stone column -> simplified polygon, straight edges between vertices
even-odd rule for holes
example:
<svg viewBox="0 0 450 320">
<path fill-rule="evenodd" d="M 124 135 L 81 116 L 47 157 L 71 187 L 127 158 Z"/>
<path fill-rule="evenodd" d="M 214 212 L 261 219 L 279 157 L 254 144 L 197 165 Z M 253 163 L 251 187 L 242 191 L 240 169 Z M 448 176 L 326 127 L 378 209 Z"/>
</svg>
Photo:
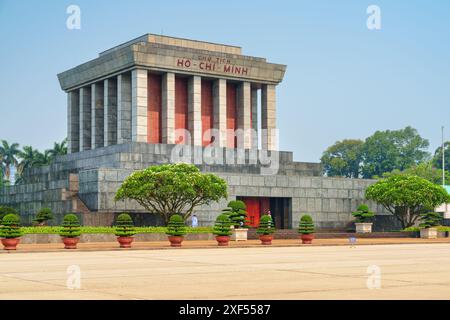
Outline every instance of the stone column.
<svg viewBox="0 0 450 320">
<path fill-rule="evenodd" d="M 104 91 L 103 82 L 99 82 L 91 85 L 91 130 L 92 128 L 91 137 L 91 143 L 92 149 L 103 147 L 104 143 Z"/>
<path fill-rule="evenodd" d="M 258 149 L 258 89 L 256 88 L 252 88 L 251 91 L 251 103 L 252 123 L 252 148 L 257 149 Z"/>
<path fill-rule="evenodd" d="M 81 87 L 80 90 L 80 97 L 79 101 L 80 109 L 79 107 L 80 115 L 80 120 L 79 122 L 80 126 L 79 130 L 80 138 L 80 151 L 89 150 L 91 149 L 91 87 Z"/>
<path fill-rule="evenodd" d="M 188 128 L 190 132 L 192 139 L 191 144 L 198 146 L 202 146 L 202 130 L 201 107 L 201 77 L 197 76 L 192 76 L 194 77 L 190 77 L 188 85 Z"/>
<path fill-rule="evenodd" d="M 148 107 L 147 102 L 147 93 L 148 89 L 147 76 L 147 70 L 141 69 L 134 69 L 131 76 L 132 80 L 132 141 L 139 142 L 148 142 L 148 133 L 147 129 L 148 125 L 147 110 Z"/>
<path fill-rule="evenodd" d="M 263 85 L 261 95 L 261 121 L 262 137 L 261 135 L 262 143 L 262 149 L 267 150 L 278 150 L 278 134 L 276 126 L 276 98 L 275 85 Z"/>
<path fill-rule="evenodd" d="M 117 109 L 118 107 L 117 116 L 117 143 L 120 144 L 132 141 L 132 125 L 131 118 L 132 112 L 131 108 L 132 104 L 131 91 L 132 91 L 131 84 L 131 73 L 125 73 L 119 75 L 117 79 Z"/>
<path fill-rule="evenodd" d="M 104 80 L 104 146 L 114 145 L 117 144 L 117 78 L 112 78 Z"/>
<path fill-rule="evenodd" d="M 162 78 L 162 110 L 161 114 L 162 120 L 162 143 L 171 144 L 175 143 L 175 73 L 165 73 Z"/>
<path fill-rule="evenodd" d="M 238 102 L 237 109 L 237 128 L 241 131 L 242 129 L 243 139 L 243 145 L 237 145 L 239 148 L 250 149 L 252 141 L 251 130 L 251 84 L 248 82 L 243 82 L 238 86 L 237 97 Z M 239 136 L 238 143 L 239 143 Z"/>
<path fill-rule="evenodd" d="M 218 139 L 219 143 L 215 145 L 222 147 L 227 147 L 227 135 L 226 110 L 227 106 L 226 105 L 226 79 L 217 79 L 213 84 L 213 115 L 214 129 L 218 130 L 219 135 Z"/>
<path fill-rule="evenodd" d="M 74 90 L 67 93 L 68 100 L 67 103 L 67 145 L 68 153 L 72 153 L 79 152 L 79 142 L 80 136 L 79 131 L 80 127 L 79 94 L 79 90 Z"/>
</svg>

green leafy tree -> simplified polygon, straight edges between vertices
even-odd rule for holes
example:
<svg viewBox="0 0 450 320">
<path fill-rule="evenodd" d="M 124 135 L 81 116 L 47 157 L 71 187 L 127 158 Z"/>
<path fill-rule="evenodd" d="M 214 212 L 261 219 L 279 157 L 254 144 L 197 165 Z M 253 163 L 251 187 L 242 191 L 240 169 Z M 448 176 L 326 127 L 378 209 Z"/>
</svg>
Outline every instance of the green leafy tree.
<svg viewBox="0 0 450 320">
<path fill-rule="evenodd" d="M 48 221 L 53 219 L 53 214 L 51 209 L 49 208 L 41 208 L 37 213 L 35 218 L 34 221 L 38 223 L 40 226 L 45 225 Z"/>
<path fill-rule="evenodd" d="M 232 224 L 236 228 L 238 228 L 244 226 L 247 216 L 246 206 L 244 202 L 240 200 L 233 200 L 228 203 L 228 208 L 222 210 L 223 213 L 227 214 L 232 222 Z"/>
<path fill-rule="evenodd" d="M 362 160 L 362 153 L 363 141 L 347 139 L 337 142 L 328 148 L 323 154 L 321 158 L 321 161 L 324 172 L 327 176 L 339 176 L 351 178 L 358 178 L 360 174 L 360 167 Z"/>
<path fill-rule="evenodd" d="M 115 235 L 119 237 L 130 237 L 136 234 L 136 232 L 133 221 L 130 215 L 126 213 L 122 213 L 117 217 L 115 225 Z"/>
<path fill-rule="evenodd" d="M 0 227 L 0 238 L 17 238 L 21 236 L 22 234 L 20 227 L 20 219 L 19 215 L 13 213 L 9 213 L 4 216 Z"/>
<path fill-rule="evenodd" d="M 450 203 L 450 196 L 442 186 L 434 184 L 423 178 L 411 175 L 394 175 L 390 177 L 380 180 L 366 189 L 366 199 L 375 201 L 380 204 L 396 218 L 401 224 L 404 229 L 415 224 L 420 214 L 430 210 L 434 210 L 434 208 L 444 203 Z"/>
<path fill-rule="evenodd" d="M 184 220 L 182 216 L 178 214 L 175 214 L 170 217 L 168 225 L 166 234 L 170 235 L 171 236 L 184 236 L 187 232 L 186 226 Z"/>
<path fill-rule="evenodd" d="M 312 217 L 309 215 L 303 215 L 300 220 L 298 232 L 301 234 L 311 234 L 315 232 L 315 229 Z"/>
<path fill-rule="evenodd" d="M 6 206 L 0 206 L 0 224 L 1 224 L 3 217 L 8 214 L 12 214 L 19 215 L 19 213 L 15 208 Z"/>
<path fill-rule="evenodd" d="M 49 155 L 52 159 L 56 157 L 56 156 L 63 155 L 67 154 L 67 138 L 60 143 L 55 142 L 53 148 L 48 150 L 48 153 Z"/>
<path fill-rule="evenodd" d="M 20 152 L 18 143 L 13 143 L 10 145 L 7 141 L 3 140 L 1 140 L 0 151 L 0 157 L 2 161 L 4 168 L 4 173 L 5 179 L 9 181 L 10 179 L 11 170 L 11 166 L 17 166 L 18 162 L 17 160 L 17 156 Z"/>
<path fill-rule="evenodd" d="M 401 171 L 425 161 L 429 158 L 429 154 L 426 150 L 429 145 L 428 140 L 422 138 L 414 128 L 408 126 L 404 129 L 391 131 L 392 130 L 380 131 L 376 132 L 365 140 L 362 151 L 363 153 L 362 176 L 365 178 L 371 178 L 375 176 L 381 176 L 386 172 L 390 172 L 396 169 Z"/>
<path fill-rule="evenodd" d="M 231 230 L 231 226 L 232 222 L 227 214 L 220 214 L 216 219 L 216 221 L 213 229 L 213 233 L 217 236 L 228 236 L 232 234 Z"/>
<path fill-rule="evenodd" d="M 427 212 L 421 214 L 420 217 L 421 222 L 419 226 L 421 228 L 429 228 L 441 225 L 442 219 L 441 215 L 439 213 L 435 212 Z"/>
<path fill-rule="evenodd" d="M 203 174 L 196 166 L 189 164 L 163 164 L 165 165 L 153 166 L 146 169 L 135 172 L 127 178 L 125 180 L 117 192 L 115 197 L 116 201 L 127 199 L 131 199 L 136 201 L 147 210 L 152 213 L 161 214 L 167 226 L 171 214 L 178 213 L 182 215 L 184 220 L 188 218 L 196 207 L 202 205 L 207 205 L 214 201 L 216 202 L 223 198 L 227 198 L 227 184 L 223 179 L 213 174 Z"/>
<path fill-rule="evenodd" d="M 78 217 L 74 214 L 68 214 L 64 216 L 63 221 L 62 228 L 60 232 L 61 237 L 71 238 L 75 238 L 80 236 L 81 234 L 81 228 L 80 223 Z"/>
<path fill-rule="evenodd" d="M 270 215 L 263 215 L 260 219 L 259 225 L 257 229 L 257 234 L 268 235 L 272 234 L 276 231 L 275 230 L 272 218 Z"/>
<path fill-rule="evenodd" d="M 431 161 L 427 161 L 413 166 L 402 171 L 396 169 L 391 172 L 385 173 L 384 172 L 383 177 L 387 178 L 393 175 L 415 175 L 423 178 L 433 183 L 438 184 L 442 184 L 442 170 L 434 167 Z M 445 175 L 446 184 L 450 184 L 450 173 L 446 170 Z"/>
<path fill-rule="evenodd" d="M 356 218 L 356 222 L 361 223 L 366 223 L 371 221 L 371 220 L 374 216 L 374 212 L 370 211 L 368 206 L 366 204 L 362 204 L 358 206 L 357 211 L 353 212 L 352 215 Z"/>
<path fill-rule="evenodd" d="M 442 169 L 442 147 L 438 147 L 435 151 L 433 159 L 433 165 L 437 168 Z M 444 143 L 444 147 L 445 165 L 445 169 L 446 171 L 450 171 L 450 141 L 448 141 Z"/>
</svg>

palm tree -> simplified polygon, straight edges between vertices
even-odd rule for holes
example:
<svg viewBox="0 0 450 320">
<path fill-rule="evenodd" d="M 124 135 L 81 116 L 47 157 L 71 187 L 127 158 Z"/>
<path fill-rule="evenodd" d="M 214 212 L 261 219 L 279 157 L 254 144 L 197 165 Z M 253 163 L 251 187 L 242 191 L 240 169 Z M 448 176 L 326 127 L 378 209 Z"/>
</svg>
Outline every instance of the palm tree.
<svg viewBox="0 0 450 320">
<path fill-rule="evenodd" d="M 22 151 L 19 152 L 18 156 L 21 160 L 19 163 L 17 167 L 17 177 L 16 184 L 23 182 L 23 177 L 22 175 L 25 170 L 35 165 L 35 164 L 38 159 L 38 151 L 34 149 L 30 146 L 24 146 L 22 150 Z"/>
<path fill-rule="evenodd" d="M 5 178 L 8 182 L 10 180 L 11 166 L 11 165 L 16 166 L 17 166 L 18 161 L 17 161 L 16 157 L 20 151 L 19 150 L 19 144 L 17 143 L 12 143 L 10 146 L 7 141 L 3 140 L 1 140 L 0 151 L 1 156 L 4 167 L 5 173 L 4 171 Z"/>
<path fill-rule="evenodd" d="M 52 158 L 50 154 L 50 150 L 46 150 L 42 153 L 36 150 L 36 157 L 34 162 L 33 165 L 38 166 L 42 166 L 50 164 L 50 163 L 52 160 Z"/>
<path fill-rule="evenodd" d="M 53 158 L 59 155 L 63 155 L 67 154 L 67 138 L 60 143 L 55 142 L 53 148 L 49 150 L 48 151 L 50 156 Z"/>
</svg>

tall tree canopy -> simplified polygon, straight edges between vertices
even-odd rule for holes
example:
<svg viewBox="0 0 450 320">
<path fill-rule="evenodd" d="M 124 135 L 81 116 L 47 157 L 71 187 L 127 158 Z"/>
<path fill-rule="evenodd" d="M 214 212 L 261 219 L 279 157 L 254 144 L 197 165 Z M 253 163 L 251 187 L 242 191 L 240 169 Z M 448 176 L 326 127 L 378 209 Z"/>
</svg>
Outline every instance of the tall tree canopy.
<svg viewBox="0 0 450 320">
<path fill-rule="evenodd" d="M 442 148 L 440 145 L 435 151 L 433 159 L 433 165 L 437 168 L 442 169 Z M 445 169 L 446 171 L 450 171 L 450 141 L 448 141 L 444 143 L 444 147 L 445 165 Z"/>
<path fill-rule="evenodd" d="M 18 162 L 17 157 L 20 151 L 19 148 L 19 144 L 15 143 L 10 144 L 6 141 L 5 140 L 1 140 L 0 151 L 0 157 L 2 161 L 4 168 L 4 173 L 5 179 L 9 181 L 10 180 L 11 166 L 17 166 Z"/>
<path fill-rule="evenodd" d="M 433 165 L 432 161 L 427 161 L 413 166 L 402 171 L 396 169 L 391 172 L 385 173 L 384 172 L 383 177 L 387 178 L 393 175 L 413 175 L 421 177 L 435 184 L 442 185 L 442 169 L 436 168 Z M 446 171 L 445 174 L 446 185 L 450 185 L 450 172 Z"/>
<path fill-rule="evenodd" d="M 328 176 L 341 176 L 351 178 L 355 178 L 359 177 L 362 158 L 362 153 L 363 141 L 357 140 L 345 139 L 337 142 L 326 150 L 323 154 L 321 160 L 324 172 Z"/>
<path fill-rule="evenodd" d="M 195 207 L 209 204 L 214 201 L 216 202 L 223 198 L 227 198 L 227 184 L 223 179 L 213 174 L 208 174 L 202 173 L 195 165 L 183 164 L 167 164 L 156 166 L 152 166 L 146 169 L 134 172 L 123 183 L 117 192 L 115 197 L 116 201 L 127 199 L 131 199 L 136 201 L 147 210 L 151 213 L 159 214 L 163 217 L 166 225 L 173 214 L 181 214 L 185 220 L 191 215 Z"/>
</svg>

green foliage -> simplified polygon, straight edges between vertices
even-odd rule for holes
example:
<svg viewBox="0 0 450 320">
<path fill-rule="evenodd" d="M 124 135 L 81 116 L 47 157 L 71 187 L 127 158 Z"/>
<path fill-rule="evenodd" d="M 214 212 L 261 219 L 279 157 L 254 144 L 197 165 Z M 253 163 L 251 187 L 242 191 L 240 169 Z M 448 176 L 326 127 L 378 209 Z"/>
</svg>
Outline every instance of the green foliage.
<svg viewBox="0 0 450 320">
<path fill-rule="evenodd" d="M 4 169 L 3 171 L 5 179 L 8 181 L 10 180 L 11 168 L 11 166 L 17 166 L 18 162 L 17 160 L 17 156 L 19 153 L 19 145 L 18 143 L 14 143 L 10 144 L 6 141 L 5 140 L 1 140 L 0 149 L 0 158 L 2 166 Z"/>
<path fill-rule="evenodd" d="M 135 172 L 126 179 L 117 192 L 115 197 L 116 201 L 127 199 L 132 199 L 136 201 L 150 212 L 160 214 L 164 219 L 167 224 L 171 215 L 175 212 L 180 213 L 185 221 L 191 215 L 195 207 L 203 205 L 209 205 L 212 201 L 216 202 L 223 198 L 227 198 L 227 184 L 223 179 L 213 174 L 203 174 L 195 165 L 179 163 L 181 164 L 167 164 L 156 166 L 152 166 L 146 169 Z"/>
<path fill-rule="evenodd" d="M 24 234 L 59 234 L 61 230 L 61 226 L 43 226 L 41 227 L 22 227 L 21 229 Z M 81 226 L 81 233 L 84 234 L 100 233 L 115 234 L 116 228 L 107 226 Z M 135 227 L 136 234 L 145 233 L 167 233 L 167 227 Z M 187 233 L 212 233 L 214 227 L 196 227 L 194 228 L 190 227 L 186 227 Z"/>
<path fill-rule="evenodd" d="M 433 164 L 436 168 L 442 169 L 442 145 L 435 150 L 434 156 L 432 160 Z M 444 143 L 444 147 L 445 165 L 445 169 L 446 171 L 450 171 L 450 141 L 448 141 Z"/>
<path fill-rule="evenodd" d="M 218 236 L 228 236 L 232 234 L 231 227 L 232 222 L 227 214 L 222 214 L 217 217 L 213 231 L 213 235 L 214 234 Z"/>
<path fill-rule="evenodd" d="M 272 218 L 270 215 L 263 215 L 260 219 L 259 225 L 257 229 L 257 234 L 268 235 L 272 234 L 276 231 L 275 230 Z"/>
<path fill-rule="evenodd" d="M 374 215 L 374 212 L 370 211 L 368 206 L 366 204 L 362 204 L 358 206 L 357 211 L 353 212 L 352 215 L 356 218 L 356 222 L 359 223 L 366 223 L 371 221 Z"/>
<path fill-rule="evenodd" d="M 68 214 L 64 216 L 61 232 L 60 230 L 60 235 L 63 237 L 72 238 L 79 237 L 81 234 L 81 230 L 79 221 L 78 217 L 74 214 Z"/>
<path fill-rule="evenodd" d="M 434 167 L 432 161 L 427 161 L 413 166 L 402 171 L 396 169 L 391 172 L 385 173 L 384 172 L 383 177 L 387 178 L 393 175 L 399 175 L 403 174 L 410 175 L 415 175 L 423 178 L 433 183 L 442 185 L 442 170 Z M 446 184 L 450 186 L 450 173 L 446 170 L 445 175 Z"/>
<path fill-rule="evenodd" d="M 4 206 L 0 206 L 0 226 L 2 223 L 3 217 L 8 214 L 14 214 L 18 215 L 19 213 L 15 208 Z"/>
<path fill-rule="evenodd" d="M 348 140 L 339 141 L 332 145 L 322 154 L 321 161 L 324 172 L 327 176 L 339 176 L 351 178 L 357 178 L 360 173 L 360 167 L 362 160 L 362 151 L 363 141 L 347 139 Z"/>
<path fill-rule="evenodd" d="M 135 230 L 133 221 L 130 215 L 126 213 L 123 213 L 118 216 L 116 220 L 115 231 L 115 235 L 119 237 L 128 237 L 132 236 L 136 234 L 136 230 Z"/>
<path fill-rule="evenodd" d="M 231 221 L 235 228 L 238 228 L 243 227 L 246 221 L 247 215 L 246 206 L 244 202 L 240 200 L 233 200 L 228 203 L 228 208 L 222 210 L 223 213 L 228 215 Z"/>
<path fill-rule="evenodd" d="M 430 210 L 434 210 L 434 208 L 444 203 L 450 203 L 450 196 L 442 186 L 434 184 L 423 178 L 411 175 L 394 175 L 388 178 L 382 179 L 367 188 L 365 197 L 369 200 L 373 200 L 380 204 L 396 218 L 401 223 L 403 228 L 413 226 L 420 214 Z"/>
<path fill-rule="evenodd" d="M 37 213 L 35 218 L 34 221 L 40 224 L 41 224 L 53 219 L 53 214 L 51 209 L 49 208 L 41 208 Z"/>
<path fill-rule="evenodd" d="M 300 220 L 299 225 L 298 232 L 301 234 L 311 234 L 315 232 L 315 229 L 312 217 L 309 215 L 303 215 Z"/>
<path fill-rule="evenodd" d="M 439 213 L 435 212 L 428 212 L 420 214 L 420 218 L 421 222 L 419 226 L 421 228 L 426 228 L 435 227 L 440 225 L 442 221 L 442 217 Z"/>
<path fill-rule="evenodd" d="M 0 237 L 3 238 L 17 238 L 21 236 L 22 234 L 20 227 L 20 219 L 19 215 L 13 213 L 9 213 L 4 216 L 2 220 L 2 224 L 0 227 Z"/>
<path fill-rule="evenodd" d="M 383 173 L 393 171 L 395 168 L 401 171 L 424 161 L 429 157 L 429 153 L 425 150 L 430 146 L 428 140 L 422 138 L 414 128 L 408 126 L 404 129 L 396 130 L 377 131 L 365 140 L 363 148 L 363 157 L 362 174 L 364 178 L 371 178 L 375 176 L 382 176 Z"/>
<path fill-rule="evenodd" d="M 179 214 L 175 214 L 171 216 L 168 224 L 167 231 L 166 233 L 171 236 L 182 236 L 186 234 L 186 228 L 183 217 Z"/>
</svg>

